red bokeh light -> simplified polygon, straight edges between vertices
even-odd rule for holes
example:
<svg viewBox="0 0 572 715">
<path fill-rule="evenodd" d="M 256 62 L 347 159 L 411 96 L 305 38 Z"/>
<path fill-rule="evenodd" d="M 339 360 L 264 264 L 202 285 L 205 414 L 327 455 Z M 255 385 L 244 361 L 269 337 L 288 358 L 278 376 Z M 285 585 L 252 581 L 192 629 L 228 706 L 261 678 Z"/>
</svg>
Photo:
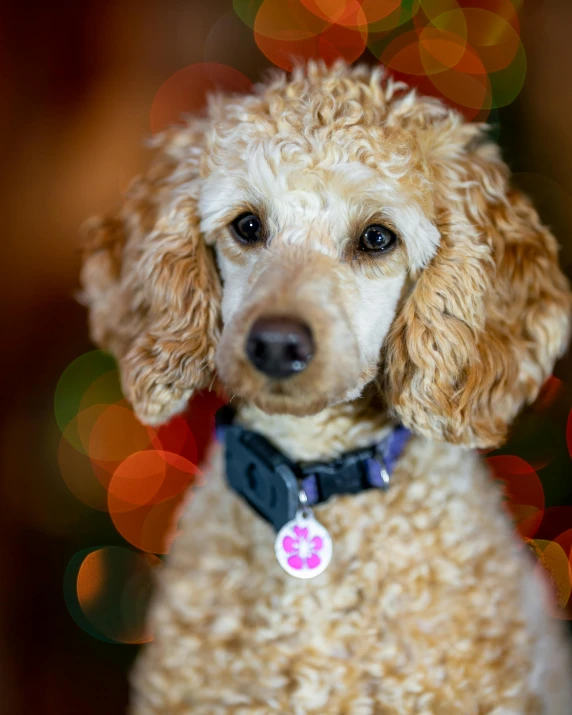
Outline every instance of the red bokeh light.
<svg viewBox="0 0 572 715">
<path fill-rule="evenodd" d="M 252 81 L 242 73 L 232 67 L 217 63 L 199 63 L 182 68 L 169 77 L 160 87 L 152 103 L 150 114 L 150 128 L 153 133 L 159 132 L 174 124 L 181 123 L 182 115 L 198 112 L 206 106 L 208 95 L 219 90 L 228 93 L 246 93 L 252 89 Z"/>
<path fill-rule="evenodd" d="M 297 40 L 274 40 L 261 35 L 255 31 L 255 40 L 260 50 L 276 65 L 290 72 L 297 60 L 322 59 L 328 66 L 338 59 L 343 59 L 347 62 L 353 62 L 362 54 L 366 46 L 367 34 L 362 32 L 337 25 L 332 25 L 320 34 Z"/>
<path fill-rule="evenodd" d="M 119 465 L 112 478 L 108 490 L 110 511 L 118 512 L 129 511 L 142 506 L 159 503 L 180 494 L 196 482 L 196 478 L 200 473 L 196 466 L 180 455 L 157 450 L 148 450 L 132 454 Z"/>
<path fill-rule="evenodd" d="M 487 457 L 487 463 L 495 478 L 504 483 L 504 494 L 508 501 L 507 506 L 516 523 L 517 531 L 522 537 L 531 538 L 536 534 L 543 519 L 545 500 L 542 484 L 537 474 L 530 464 L 519 457 L 510 455 Z"/>
<path fill-rule="evenodd" d="M 178 533 L 177 522 L 183 508 L 190 496 L 180 494 L 172 498 L 158 503 L 134 508 L 111 495 L 109 497 L 109 512 L 115 527 L 124 539 L 140 550 L 155 554 L 167 554 Z"/>
</svg>

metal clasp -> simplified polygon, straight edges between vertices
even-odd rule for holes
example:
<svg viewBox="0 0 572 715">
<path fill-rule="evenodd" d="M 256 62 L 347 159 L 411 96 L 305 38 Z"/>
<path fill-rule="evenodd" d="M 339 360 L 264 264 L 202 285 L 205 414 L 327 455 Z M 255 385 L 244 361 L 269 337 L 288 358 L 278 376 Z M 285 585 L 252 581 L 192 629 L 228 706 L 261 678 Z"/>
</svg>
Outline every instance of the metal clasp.
<svg viewBox="0 0 572 715">
<path fill-rule="evenodd" d="M 375 458 L 379 465 L 380 469 L 380 473 L 381 483 L 380 488 L 385 490 L 389 488 L 391 480 L 389 473 L 386 466 L 385 461 L 381 453 L 376 451 Z"/>
<path fill-rule="evenodd" d="M 312 511 L 308 504 L 308 498 L 306 492 L 300 482 L 298 492 L 298 513 L 304 518 L 308 518 L 312 515 Z"/>
</svg>

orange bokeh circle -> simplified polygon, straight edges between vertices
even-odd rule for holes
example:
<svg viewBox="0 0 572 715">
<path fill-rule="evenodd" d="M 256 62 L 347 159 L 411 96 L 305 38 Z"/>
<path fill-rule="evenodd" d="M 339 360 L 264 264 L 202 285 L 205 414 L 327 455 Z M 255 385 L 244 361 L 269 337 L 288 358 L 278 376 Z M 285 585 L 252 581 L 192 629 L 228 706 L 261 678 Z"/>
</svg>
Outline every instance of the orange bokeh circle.
<svg viewBox="0 0 572 715">
<path fill-rule="evenodd" d="M 254 35 L 274 41 L 297 42 L 319 35 L 332 23 L 326 18 L 319 17 L 310 11 L 298 0 L 264 0 L 258 10 L 254 23 Z"/>
<path fill-rule="evenodd" d="M 119 376 L 117 370 L 111 370 L 101 375 L 94 380 L 84 392 L 79 404 L 79 408 L 78 412 L 97 404 L 106 405 L 121 403 L 126 405 L 127 404 L 123 397 L 119 380 Z"/>
<path fill-rule="evenodd" d="M 115 462 L 121 461 L 133 453 L 146 449 L 156 437 L 155 431 L 151 428 L 144 426 L 136 417 L 132 410 L 120 405 L 109 405 L 98 417 L 93 424 L 89 439 L 89 456 L 96 461 Z"/>
<path fill-rule="evenodd" d="M 117 469 L 109 485 L 108 500 L 109 513 L 117 530 L 127 541 L 141 550 L 153 553 L 167 553 L 176 534 L 176 522 L 181 508 L 191 493 L 191 487 L 202 483 L 202 474 L 196 466 L 180 455 L 158 450 L 149 450 L 129 456 Z"/>
<path fill-rule="evenodd" d="M 147 505 L 160 503 L 180 494 L 197 481 L 201 474 L 195 465 L 180 455 L 160 450 L 147 450 L 130 454 L 116 469 L 108 487 L 108 499 L 109 510 L 115 512 L 125 512 Z"/>
<path fill-rule="evenodd" d="M 460 107 L 466 107 L 474 113 L 490 109 L 492 100 L 491 86 L 487 73 L 478 55 L 461 36 L 432 27 L 427 27 L 421 30 L 411 30 L 400 35 L 389 43 L 382 52 L 380 58 L 382 63 L 401 75 L 419 77 L 423 81 L 430 83 L 440 96 Z M 426 91 L 426 87 L 420 87 L 420 91 Z"/>
<path fill-rule="evenodd" d="M 124 539 L 140 550 L 155 554 L 167 554 L 178 533 L 177 523 L 184 505 L 189 497 L 181 494 L 156 504 L 152 504 L 126 510 L 124 503 L 110 495 L 109 502 L 109 512 L 115 527 Z"/>
<path fill-rule="evenodd" d="M 478 57 L 468 45 L 464 55 L 455 67 L 446 69 L 442 72 L 437 72 L 428 76 L 431 82 L 435 87 L 446 99 L 471 110 L 490 110 L 492 103 L 492 91 L 489 79 Z M 479 72 L 480 67 L 483 71 Z"/>
<path fill-rule="evenodd" d="M 74 616 L 78 623 L 94 636 L 120 643 L 138 644 L 151 641 L 152 636 L 145 618 L 146 606 L 151 592 L 152 572 L 162 562 L 154 555 L 137 553 L 121 547 L 105 547 L 86 553 L 77 570 Z M 78 619 L 77 606 L 79 606 L 81 618 Z"/>
<path fill-rule="evenodd" d="M 99 475 L 95 470 L 88 456 L 74 448 L 63 434 L 60 440 L 58 451 L 58 461 L 62 478 L 71 493 L 80 501 L 88 507 L 101 511 L 107 511 L 107 502 L 106 481 L 100 479 Z"/>
<path fill-rule="evenodd" d="M 102 414 L 106 411 L 109 405 L 101 404 L 95 404 L 80 411 L 72 418 L 63 431 L 63 436 L 75 450 L 89 456 L 89 446 L 90 436 L 94 425 Z"/>
<path fill-rule="evenodd" d="M 357 0 L 300 0 L 305 8 L 318 17 L 333 25 L 340 25 L 343 27 L 366 27 L 368 23 L 367 18 L 363 9 L 362 3 Z"/>
<path fill-rule="evenodd" d="M 380 58 L 383 64 L 399 72 L 412 75 L 423 76 L 439 73 L 454 69 L 458 72 L 465 72 L 473 74 L 485 74 L 485 70 L 477 55 L 467 44 L 466 40 L 452 32 L 431 27 L 427 27 L 422 30 L 411 30 L 400 35 L 391 42 L 383 51 Z"/>
<path fill-rule="evenodd" d="M 255 31 L 255 40 L 258 47 L 273 64 L 287 71 L 291 71 L 297 60 L 322 59 L 328 66 L 338 59 L 344 59 L 348 64 L 359 58 L 365 49 L 367 38 L 366 32 L 350 29 L 337 25 L 332 25 L 318 35 L 298 40 L 274 40 L 261 35 Z"/>
<path fill-rule="evenodd" d="M 520 36 L 513 26 L 502 17 L 492 12 L 481 8 L 472 7 L 470 8 L 452 10 L 444 13 L 433 21 L 435 26 L 441 30 L 456 33 L 464 38 L 477 53 L 487 72 L 494 72 L 506 68 L 514 58 L 520 45 Z"/>
<path fill-rule="evenodd" d="M 548 605 L 551 615 L 565 619 L 570 618 L 565 610 L 572 591 L 569 560 L 562 546 L 556 541 L 535 539 L 527 541 L 538 561 L 536 568 L 540 576 L 546 575 L 551 586 L 552 598 Z"/>
</svg>

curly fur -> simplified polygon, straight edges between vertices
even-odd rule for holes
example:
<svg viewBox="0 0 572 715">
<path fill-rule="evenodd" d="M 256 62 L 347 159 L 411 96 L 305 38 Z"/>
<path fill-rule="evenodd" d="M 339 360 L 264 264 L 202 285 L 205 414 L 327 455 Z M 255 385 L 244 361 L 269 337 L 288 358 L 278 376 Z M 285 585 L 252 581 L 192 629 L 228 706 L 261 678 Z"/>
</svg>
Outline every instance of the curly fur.
<svg viewBox="0 0 572 715">
<path fill-rule="evenodd" d="M 158 591 L 152 615 L 155 639 L 145 650 L 133 674 L 134 698 L 131 711 L 140 715 L 298 714 L 361 715 L 427 713 L 470 715 L 483 713 L 568 714 L 570 662 L 559 628 L 544 613 L 539 585 L 532 582 L 532 560 L 516 540 L 500 504 L 500 494 L 476 459 L 457 448 L 419 439 L 410 445 L 387 493 L 371 492 L 338 498 L 315 510 L 317 518 L 329 529 L 334 541 L 334 558 L 328 570 L 311 582 L 301 583 L 282 572 L 274 557 L 272 528 L 258 518 L 223 484 L 220 452 L 214 454 L 208 486 L 197 493 L 182 522 L 182 533 L 158 582 Z M 527 612 L 525 596 L 534 603 Z"/>
<path fill-rule="evenodd" d="M 161 150 L 145 177 L 134 180 L 119 212 L 111 218 L 90 220 L 86 225 L 85 257 L 82 275 L 84 301 L 89 304 L 92 338 L 117 356 L 121 370 L 123 390 L 141 421 L 148 423 L 161 423 L 183 410 L 192 393 L 213 383 L 214 349 L 220 329 L 220 283 L 211 252 L 200 236 L 196 202 L 198 189 L 197 170 L 203 134 L 198 124 L 184 132 L 171 131 L 157 138 L 154 145 Z"/>
<path fill-rule="evenodd" d="M 568 341 L 572 299 L 558 264 L 556 243 L 525 197 L 511 189 L 509 173 L 481 126 L 470 125 L 436 99 L 424 98 L 376 70 L 312 64 L 289 75 L 276 74 L 249 95 L 213 97 L 206 120 L 195 119 L 156 138 L 159 154 L 146 176 L 134 183 L 116 216 L 88 224 L 83 281 L 94 339 L 118 357 L 126 393 L 143 422 L 162 422 L 183 409 L 193 392 L 219 379 L 236 398 L 241 422 L 265 434 L 295 459 L 327 458 L 382 437 L 397 417 L 417 434 L 400 462 L 391 491 L 332 499 L 317 514 L 333 535 L 335 551 L 331 567 L 314 581 L 300 584 L 281 572 L 273 557 L 271 529 L 224 487 L 220 456 L 215 452 L 207 484 L 189 504 L 180 537 L 161 576 L 153 614 L 156 637 L 142 655 L 135 674 L 134 713 L 356 713 L 567 713 L 572 696 L 568 681 L 569 654 L 561 632 L 543 610 L 530 559 L 513 535 L 498 492 L 474 456 L 457 446 L 492 446 L 501 443 L 516 412 L 534 398 Z M 243 354 L 247 332 L 257 316 L 294 315 L 310 324 L 318 348 L 308 370 L 278 384 L 256 371 Z M 375 259 L 357 250 L 357 238 L 366 224 L 384 222 L 399 236 L 393 250 Z M 261 216 L 267 236 L 263 245 L 243 247 L 233 239 L 227 225 L 244 210 Z"/>
<path fill-rule="evenodd" d="M 568 342 L 570 301 L 566 280 L 557 268 L 557 242 L 541 224 L 529 200 L 509 188 L 506 168 L 490 145 L 473 148 L 470 143 L 433 163 L 433 179 L 439 214 L 438 223 L 442 239 L 440 249 L 431 266 L 419 278 L 417 285 L 394 323 L 387 342 L 385 370 L 389 399 L 405 424 L 423 434 L 474 447 L 497 446 L 504 438 L 509 424 L 523 404 L 532 402 Z M 447 135 L 447 150 L 454 138 Z"/>
</svg>

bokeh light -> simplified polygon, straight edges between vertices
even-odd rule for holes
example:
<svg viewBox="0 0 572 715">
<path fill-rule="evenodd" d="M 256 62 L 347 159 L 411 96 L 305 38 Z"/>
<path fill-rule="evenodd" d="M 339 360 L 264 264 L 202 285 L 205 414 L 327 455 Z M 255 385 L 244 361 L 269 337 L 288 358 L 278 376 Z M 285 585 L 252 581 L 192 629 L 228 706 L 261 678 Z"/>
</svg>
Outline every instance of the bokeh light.
<svg viewBox="0 0 572 715">
<path fill-rule="evenodd" d="M 260 36 L 275 41 L 298 42 L 320 34 L 326 30 L 332 23 L 319 17 L 308 11 L 304 5 L 296 0 L 289 0 L 285 2 L 281 0 L 264 0 L 257 12 L 254 23 L 254 28 L 255 37 Z"/>
<path fill-rule="evenodd" d="M 64 596 L 68 610 L 78 625 L 89 634 L 106 642 L 130 644 L 139 644 L 151 640 L 152 636 L 146 624 L 145 616 L 153 582 L 153 571 L 161 562 L 156 556 L 138 553 L 129 549 L 114 546 L 85 550 L 78 553 L 70 560 L 64 576 Z"/>
<path fill-rule="evenodd" d="M 79 411 L 87 389 L 101 376 L 115 370 L 115 364 L 113 359 L 107 352 L 96 350 L 87 353 L 74 360 L 64 371 L 57 384 L 54 397 L 54 412 L 57 424 L 62 432 Z"/>
<path fill-rule="evenodd" d="M 219 17 L 210 28 L 204 40 L 203 60 L 206 62 L 230 65 L 238 69 L 249 64 L 249 58 L 247 48 L 251 44 L 252 34 L 251 29 L 242 21 L 235 12 L 229 11 Z"/>
<path fill-rule="evenodd" d="M 257 14 L 264 0 L 233 0 L 233 10 L 242 21 L 253 30 Z"/>
<path fill-rule="evenodd" d="M 141 424 L 121 394 L 117 372 L 108 356 L 98 352 L 81 357 L 65 370 L 58 384 L 56 407 L 61 425 L 65 424 L 59 446 L 58 457 L 62 479 L 72 494 L 88 507 L 109 513 L 117 530 L 129 543 L 145 552 L 166 553 L 176 533 L 176 520 L 185 499 L 185 492 L 199 484 L 202 476 L 196 465 L 212 435 L 215 410 L 221 403 L 219 398 L 197 396 L 195 402 L 196 408 L 189 417 L 176 416 L 167 424 L 154 429 Z M 199 452 L 195 433 L 200 440 L 201 448 Z"/>
<path fill-rule="evenodd" d="M 563 532 L 553 540 L 561 546 L 565 553 L 569 563 L 570 568 L 572 569 L 572 526 L 571 528 Z"/>
<path fill-rule="evenodd" d="M 90 508 L 100 511 L 107 511 L 107 493 L 105 483 L 95 472 L 91 461 L 87 455 L 75 449 L 63 435 L 59 441 L 58 460 L 61 476 L 69 490 L 77 499 Z"/>
<path fill-rule="evenodd" d="M 304 3 L 298 0 L 291 0 L 287 3 L 277 0 L 265 0 L 258 9 L 253 25 L 255 41 L 261 51 L 276 65 L 290 71 L 295 60 L 322 59 L 329 65 L 340 57 L 351 63 L 363 53 L 367 38 L 367 23 L 359 5 L 355 2 L 353 6 L 361 15 L 357 27 L 353 28 L 349 22 L 348 5 L 338 5 L 322 0 L 321 5 L 312 5 L 313 0 Z M 331 18 L 339 16 L 348 22 L 335 23 Z"/>
<path fill-rule="evenodd" d="M 328 64 L 341 57 L 350 63 L 360 56 L 366 47 L 400 78 L 426 93 L 445 99 L 471 119 L 486 120 L 490 112 L 511 103 L 521 91 L 526 73 L 526 55 L 520 37 L 519 4 L 510 0 L 484 0 L 478 3 L 467 0 L 312 0 L 234 0 L 233 9 L 239 19 L 254 31 L 255 41 L 266 57 L 279 67 L 290 71 L 295 60 L 322 59 Z"/>
<path fill-rule="evenodd" d="M 131 454 L 116 469 L 108 488 L 110 512 L 126 512 L 145 505 L 157 504 L 170 499 L 180 494 L 196 482 L 196 478 L 201 475 L 196 466 L 180 455 L 158 450 L 150 450 Z"/>
<path fill-rule="evenodd" d="M 78 451 L 89 456 L 89 445 L 91 433 L 94 426 L 98 420 L 105 412 L 110 405 L 103 404 L 95 404 L 77 413 L 68 424 L 63 431 L 63 437 Z"/>
<path fill-rule="evenodd" d="M 478 53 L 487 72 L 496 72 L 504 69 L 513 61 L 521 43 L 518 31 L 501 16 L 487 10 L 476 7 L 457 9 L 444 13 L 435 20 L 433 24 L 441 30 L 456 33 L 464 38 Z"/>
<path fill-rule="evenodd" d="M 78 412 L 98 404 L 110 405 L 124 401 L 119 379 L 119 373 L 113 364 L 113 369 L 101 375 L 94 380 L 84 392 L 79 404 Z"/>
<path fill-rule="evenodd" d="M 143 426 L 137 419 L 131 409 L 120 405 L 113 404 L 106 406 L 105 410 L 98 416 L 91 427 L 89 438 L 89 447 L 88 452 L 91 458 L 95 460 L 118 462 L 126 458 L 132 453 L 145 449 L 151 445 L 152 439 L 158 439 L 153 429 Z"/>
<path fill-rule="evenodd" d="M 536 533 L 542 521 L 545 504 L 544 491 L 540 480 L 535 470 L 523 459 L 517 456 L 509 455 L 487 457 L 487 463 L 495 478 L 503 483 L 506 502 L 507 507 L 515 522 L 518 533 L 523 537 L 532 538 Z"/>
<path fill-rule="evenodd" d="M 512 103 L 520 93 L 524 84 L 526 75 L 527 65 L 526 53 L 521 43 L 518 48 L 514 59 L 505 69 L 495 72 L 490 72 L 488 76 L 492 87 L 493 104 L 497 107 L 503 107 Z"/>
<path fill-rule="evenodd" d="M 186 501 L 182 493 L 170 499 L 157 503 L 134 508 L 129 504 L 109 494 L 108 499 L 109 512 L 116 530 L 129 543 L 142 551 L 157 554 L 167 554 L 178 533 L 177 523 Z"/>
<path fill-rule="evenodd" d="M 195 438 L 185 417 L 178 415 L 171 419 L 168 424 L 158 427 L 155 431 L 152 441 L 152 445 L 154 449 L 173 453 L 183 457 L 195 465 L 198 460 L 198 450 Z"/>
<path fill-rule="evenodd" d="M 202 110 L 206 105 L 208 95 L 213 92 L 222 91 L 229 93 L 246 93 L 252 88 L 252 82 L 246 75 L 227 65 L 209 62 L 190 65 L 179 70 L 169 77 L 161 86 L 157 92 L 152 103 L 150 113 L 150 128 L 153 133 L 161 131 L 172 125 L 181 123 L 185 115 Z"/>
<path fill-rule="evenodd" d="M 475 3 L 451 0 L 428 0 L 410 8 L 412 23 L 408 22 L 392 31 L 386 27 L 370 25 L 368 45 L 370 51 L 403 80 L 425 92 L 445 99 L 471 119 L 485 120 L 491 110 L 511 103 L 521 90 L 526 72 L 526 57 L 520 37 L 520 26 L 515 8 L 510 0 Z"/>
<path fill-rule="evenodd" d="M 569 560 L 563 548 L 558 541 L 552 541 L 539 539 L 529 540 L 529 545 L 537 559 L 537 571 L 541 576 L 545 576 L 552 587 L 552 600 L 548 605 L 552 616 L 563 618 L 567 617 L 564 610 L 569 600 L 572 588 L 571 584 Z"/>
<path fill-rule="evenodd" d="M 360 1 L 358 0 L 301 0 L 302 5 L 314 15 L 331 24 L 337 24 L 341 26 L 352 27 L 365 27 L 368 23 Z"/>
<path fill-rule="evenodd" d="M 394 11 L 385 16 L 381 19 L 376 21 L 370 21 L 369 28 L 369 33 L 377 36 L 385 34 L 385 35 L 410 22 L 416 15 L 419 10 L 420 4 L 420 0 L 402 0 Z"/>
<path fill-rule="evenodd" d="M 302 4 L 316 16 L 330 23 L 350 28 L 358 28 L 363 29 L 371 24 L 380 22 L 395 14 L 401 7 L 401 0 L 385 0 L 381 2 L 377 0 L 301 0 Z"/>
<path fill-rule="evenodd" d="M 563 389 L 563 382 L 554 376 L 550 376 L 545 382 L 542 387 L 537 398 L 533 404 L 532 409 L 538 412 L 545 412 L 550 408 L 562 393 Z"/>
<path fill-rule="evenodd" d="M 297 40 L 276 40 L 255 32 L 255 40 L 259 48 L 269 60 L 279 67 L 288 71 L 292 70 L 295 61 L 320 58 L 329 65 L 338 59 L 344 59 L 348 64 L 357 59 L 365 49 L 367 36 L 364 31 L 356 31 L 337 25 L 330 25 L 323 32 Z"/>
</svg>

